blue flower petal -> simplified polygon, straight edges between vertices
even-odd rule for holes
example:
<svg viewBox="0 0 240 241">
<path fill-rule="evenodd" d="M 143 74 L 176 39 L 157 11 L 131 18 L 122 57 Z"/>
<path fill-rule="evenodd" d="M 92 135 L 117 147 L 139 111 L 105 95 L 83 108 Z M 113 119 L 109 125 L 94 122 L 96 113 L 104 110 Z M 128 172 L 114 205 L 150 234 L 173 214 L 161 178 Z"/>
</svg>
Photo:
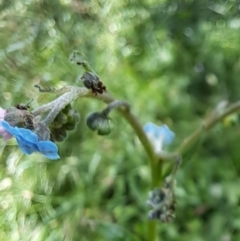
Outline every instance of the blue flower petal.
<svg viewBox="0 0 240 241">
<path fill-rule="evenodd" d="M 147 122 L 149 123 L 145 124 L 143 128 L 146 133 L 154 144 L 157 140 L 162 141 L 162 142 L 164 145 L 168 145 L 171 144 L 175 136 L 175 134 L 171 131 L 167 125 L 158 126 L 151 122 Z"/>
<path fill-rule="evenodd" d="M 30 130 L 24 128 L 14 127 L 10 126 L 8 122 L 4 121 L 1 122 L 2 127 L 6 130 L 12 135 L 16 137 L 16 138 L 21 137 L 25 140 L 29 142 L 35 143 L 38 142 L 38 138 L 37 135 Z"/>
<path fill-rule="evenodd" d="M 174 132 L 171 131 L 167 125 L 161 125 L 163 126 L 159 126 L 157 130 L 156 135 L 159 139 L 160 138 L 163 136 L 163 144 L 167 145 L 171 144 L 175 136 Z"/>
<path fill-rule="evenodd" d="M 37 145 L 33 143 L 29 142 L 25 142 L 25 141 L 19 138 L 16 138 L 17 142 L 19 146 L 19 147 L 23 153 L 29 155 L 33 153 L 34 152 L 38 152 L 39 150 Z"/>
<path fill-rule="evenodd" d="M 151 122 L 149 122 L 145 124 L 143 128 L 146 133 L 150 133 L 154 135 L 155 136 L 158 126 Z"/>
<path fill-rule="evenodd" d="M 18 129 L 15 128 L 9 125 L 9 123 L 5 121 L 1 121 L 0 123 L 2 127 L 12 135 L 15 136 L 19 136 L 20 134 L 18 130 Z"/>
<path fill-rule="evenodd" d="M 34 144 L 38 142 L 38 138 L 36 134 L 31 131 L 27 129 L 15 127 L 10 126 L 8 122 L 4 121 L 1 122 L 2 127 L 15 137 L 20 148 L 24 154 L 31 154 L 34 152 L 38 151 L 38 148 L 36 144 Z"/>
<path fill-rule="evenodd" d="M 1 121 L 0 123 L 5 130 L 15 137 L 19 146 L 19 147 L 23 153 L 29 155 L 33 153 L 34 152 L 40 152 L 48 158 L 52 160 L 59 159 L 60 157 L 57 152 L 58 152 L 58 148 L 56 144 L 50 141 L 38 141 L 38 136 L 30 130 L 23 128 L 14 127 L 10 126 L 8 122 L 4 121 Z"/>
<path fill-rule="evenodd" d="M 55 159 L 59 159 L 60 157 L 57 152 L 58 152 L 58 148 L 56 144 L 50 141 L 39 141 L 38 144 L 39 151 L 43 154 L 50 159 L 55 160 Z"/>
<path fill-rule="evenodd" d="M 38 141 L 38 136 L 30 130 L 22 128 L 14 127 L 17 129 L 18 129 L 19 134 L 25 141 L 33 143 L 37 143 Z"/>
</svg>

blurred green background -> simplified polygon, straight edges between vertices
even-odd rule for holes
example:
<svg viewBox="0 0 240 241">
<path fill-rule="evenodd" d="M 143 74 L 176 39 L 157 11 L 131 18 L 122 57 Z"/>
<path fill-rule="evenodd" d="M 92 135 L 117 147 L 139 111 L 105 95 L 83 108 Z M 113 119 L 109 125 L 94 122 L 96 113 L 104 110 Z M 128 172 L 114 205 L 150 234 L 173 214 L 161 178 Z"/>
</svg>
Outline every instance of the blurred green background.
<svg viewBox="0 0 240 241">
<path fill-rule="evenodd" d="M 176 133 L 176 138 L 170 149 L 174 149 L 201 124 L 205 115 L 223 100 L 238 101 L 240 94 L 240 5 L 238 0 L 124 0 L 120 1 L 100 0 L 95 1 L 65 0 L 1 0 L 0 5 L 0 86 L 1 92 L 0 99 L 1 107 L 5 108 L 18 103 L 25 103 L 32 99 L 32 109 L 53 99 L 52 95 L 40 95 L 33 86 L 39 84 L 45 87 L 59 87 L 65 85 L 82 85 L 79 79 L 83 71 L 80 67 L 69 62 L 71 51 L 76 49 L 83 53 L 109 90 L 116 98 L 127 100 L 142 124 L 151 121 L 158 124 L 165 123 Z M 129 125 L 116 112 L 111 115 L 115 124 L 115 129 L 109 136 L 101 137 L 87 128 L 84 120 L 88 113 L 100 110 L 105 107 L 104 103 L 90 99 L 79 99 L 72 105 L 80 112 L 82 120 L 75 131 L 69 133 L 68 138 L 62 143 L 58 143 L 61 160 L 54 162 L 46 160 L 40 155 L 23 156 L 12 141 L 3 151 L 0 164 L 0 241 L 56 241 L 60 240 L 103 241 L 132 241 L 145 240 L 148 208 L 146 202 L 149 189 L 150 175 L 147 157 Z M 158 223 L 158 240 L 173 241 L 234 241 L 240 240 L 240 209 L 239 205 L 240 189 L 240 155 L 239 150 L 240 128 L 237 114 L 213 128 L 210 132 L 205 134 L 202 144 L 192 159 L 182 166 L 177 175 L 177 200 L 176 219 L 170 224 Z"/>
</svg>

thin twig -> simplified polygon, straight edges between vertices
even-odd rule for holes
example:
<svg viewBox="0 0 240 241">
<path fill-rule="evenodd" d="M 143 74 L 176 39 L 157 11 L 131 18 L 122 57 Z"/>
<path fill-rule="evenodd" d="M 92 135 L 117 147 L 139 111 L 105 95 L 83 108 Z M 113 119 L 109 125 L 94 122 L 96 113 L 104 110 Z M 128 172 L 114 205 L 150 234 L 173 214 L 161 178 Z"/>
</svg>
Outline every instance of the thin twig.
<svg viewBox="0 0 240 241">
<path fill-rule="evenodd" d="M 180 155 L 184 155 L 192 146 L 192 145 L 196 143 L 200 136 L 203 132 L 204 131 L 211 129 L 213 126 L 222 120 L 227 116 L 229 115 L 237 112 L 240 111 L 240 101 L 238 101 L 230 105 L 224 109 L 220 113 L 218 112 L 214 112 L 214 116 L 213 114 L 210 119 L 206 120 L 204 124 L 200 126 L 197 130 L 188 137 L 185 140 L 180 146 L 177 150 L 176 152 L 182 154 Z"/>
</svg>

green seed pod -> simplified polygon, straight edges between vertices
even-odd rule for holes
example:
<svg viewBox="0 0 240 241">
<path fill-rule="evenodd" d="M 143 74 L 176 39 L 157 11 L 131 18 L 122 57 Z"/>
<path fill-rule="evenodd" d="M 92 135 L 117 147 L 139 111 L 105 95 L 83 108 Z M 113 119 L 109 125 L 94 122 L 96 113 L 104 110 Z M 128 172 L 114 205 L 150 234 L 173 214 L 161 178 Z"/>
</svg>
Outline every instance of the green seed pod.
<svg viewBox="0 0 240 241">
<path fill-rule="evenodd" d="M 101 112 L 97 112 L 89 114 L 86 120 L 86 123 L 89 128 L 94 131 L 97 130 L 97 134 L 100 135 L 107 135 L 112 131 L 114 127 L 111 119 L 107 117 Z"/>
<path fill-rule="evenodd" d="M 56 117 L 54 121 L 54 122 L 58 122 L 64 124 L 67 122 L 68 118 L 66 114 L 65 115 L 62 111 L 60 112 L 59 113 Z"/>
</svg>

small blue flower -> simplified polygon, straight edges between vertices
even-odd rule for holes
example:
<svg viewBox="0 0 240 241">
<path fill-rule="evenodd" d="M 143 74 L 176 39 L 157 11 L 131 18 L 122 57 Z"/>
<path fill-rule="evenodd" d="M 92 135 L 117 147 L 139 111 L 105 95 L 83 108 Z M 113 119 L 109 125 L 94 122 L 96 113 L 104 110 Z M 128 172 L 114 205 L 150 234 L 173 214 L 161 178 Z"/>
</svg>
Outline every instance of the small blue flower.
<svg viewBox="0 0 240 241">
<path fill-rule="evenodd" d="M 0 124 L 3 128 L 13 136 L 15 137 L 19 146 L 19 147 L 23 153 L 29 155 L 33 153 L 34 152 L 39 152 L 46 156 L 48 158 L 52 160 L 58 159 L 60 158 L 57 152 L 58 152 L 58 148 L 55 143 L 54 143 L 50 141 L 40 141 L 38 140 L 38 136 L 30 130 L 28 129 L 21 128 L 15 127 L 10 126 L 8 122 L 4 121 L 1 121 Z"/>
<path fill-rule="evenodd" d="M 143 128 L 154 147 L 156 152 L 158 152 L 162 150 L 162 146 L 171 144 L 175 136 L 175 134 L 170 130 L 168 126 L 164 124 L 165 125 L 158 126 L 151 122 L 146 123 Z"/>
</svg>

